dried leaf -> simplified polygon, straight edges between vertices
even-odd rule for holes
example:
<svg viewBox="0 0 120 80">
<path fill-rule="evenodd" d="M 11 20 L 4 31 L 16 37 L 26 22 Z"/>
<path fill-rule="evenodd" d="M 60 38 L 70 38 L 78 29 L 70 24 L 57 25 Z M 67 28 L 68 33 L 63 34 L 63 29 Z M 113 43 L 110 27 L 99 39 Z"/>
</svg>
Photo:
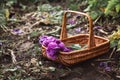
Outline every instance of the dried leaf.
<svg viewBox="0 0 120 80">
<path fill-rule="evenodd" d="M 18 49 L 21 51 L 26 51 L 34 46 L 34 44 L 32 42 L 28 41 L 23 43 L 22 43 Z"/>
<path fill-rule="evenodd" d="M 8 9 L 5 9 L 5 15 L 8 21 L 10 14 L 10 13 Z"/>
<path fill-rule="evenodd" d="M 30 62 L 35 66 L 38 66 L 38 63 L 36 58 L 32 58 Z"/>
</svg>

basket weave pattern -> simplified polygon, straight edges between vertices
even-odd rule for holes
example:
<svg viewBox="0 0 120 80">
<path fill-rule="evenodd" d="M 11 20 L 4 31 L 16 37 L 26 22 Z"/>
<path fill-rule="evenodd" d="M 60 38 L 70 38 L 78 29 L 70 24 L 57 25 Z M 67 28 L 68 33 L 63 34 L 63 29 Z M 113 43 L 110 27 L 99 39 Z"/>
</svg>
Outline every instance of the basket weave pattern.
<svg viewBox="0 0 120 80">
<path fill-rule="evenodd" d="M 62 40 L 66 46 L 72 44 L 78 44 L 83 45 L 87 44 L 89 46 L 86 49 L 82 50 L 76 50 L 69 52 L 60 52 L 57 57 L 54 61 L 61 63 L 65 65 L 70 65 L 80 62 L 93 58 L 102 54 L 103 54 L 108 51 L 110 47 L 110 43 L 108 39 L 102 38 L 104 37 L 95 36 L 93 32 L 93 24 L 92 20 L 90 16 L 84 13 L 75 11 L 67 11 L 64 13 L 63 20 L 62 29 L 61 31 L 60 40 Z M 66 23 L 67 19 L 66 17 L 67 13 L 70 13 L 83 15 L 87 17 L 89 22 L 89 34 L 81 34 L 74 36 L 68 38 L 67 35 Z M 46 47 L 42 46 L 42 52 L 43 56 L 47 58 L 51 60 L 49 57 L 47 57 L 46 52 Z"/>
</svg>

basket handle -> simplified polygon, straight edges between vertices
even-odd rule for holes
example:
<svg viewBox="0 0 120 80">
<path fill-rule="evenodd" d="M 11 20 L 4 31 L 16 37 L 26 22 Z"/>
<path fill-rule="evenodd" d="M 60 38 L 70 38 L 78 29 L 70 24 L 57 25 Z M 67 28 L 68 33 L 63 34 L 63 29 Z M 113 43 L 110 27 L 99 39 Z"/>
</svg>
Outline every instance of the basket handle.
<svg viewBox="0 0 120 80">
<path fill-rule="evenodd" d="M 61 32 L 60 39 L 63 40 L 66 38 L 67 38 L 67 31 L 66 26 L 67 16 L 66 18 L 67 13 L 73 13 L 83 15 L 87 17 L 89 22 L 89 37 L 88 44 L 88 48 L 91 48 L 95 46 L 95 42 L 93 30 L 93 22 L 91 18 L 88 14 L 76 11 L 73 11 L 69 10 L 65 12 L 63 16 L 62 28 Z"/>
</svg>

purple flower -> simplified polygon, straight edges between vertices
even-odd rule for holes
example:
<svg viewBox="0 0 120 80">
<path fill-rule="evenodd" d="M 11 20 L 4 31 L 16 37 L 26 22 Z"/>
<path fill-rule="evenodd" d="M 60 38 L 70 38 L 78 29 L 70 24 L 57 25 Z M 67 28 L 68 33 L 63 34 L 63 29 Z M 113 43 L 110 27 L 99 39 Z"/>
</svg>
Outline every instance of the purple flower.
<svg viewBox="0 0 120 80">
<path fill-rule="evenodd" d="M 45 45 L 44 41 L 48 40 L 47 39 L 47 36 L 43 36 L 39 38 L 39 44 L 42 44 L 45 46 Z M 43 44 L 43 43 L 44 43 L 44 44 Z"/>
<path fill-rule="evenodd" d="M 63 42 L 61 42 L 57 45 L 63 50 L 65 49 L 65 46 Z"/>
<path fill-rule="evenodd" d="M 42 19 L 45 19 L 47 17 L 41 16 Z"/>
<path fill-rule="evenodd" d="M 46 47 L 47 47 L 49 43 L 49 41 L 47 40 L 45 40 L 41 43 Z"/>
<path fill-rule="evenodd" d="M 14 34 L 20 34 L 24 32 L 20 29 L 14 29 L 12 32 L 16 33 Z"/>
<path fill-rule="evenodd" d="M 42 44 L 45 39 L 46 41 L 47 37 L 48 36 L 43 36 L 39 38 L 39 43 Z"/>
<path fill-rule="evenodd" d="M 111 68 L 108 64 L 108 62 L 101 62 L 100 65 L 100 67 L 104 69 L 106 71 L 111 71 Z"/>
<path fill-rule="evenodd" d="M 0 46 L 4 45 L 2 44 L 4 43 L 0 42 Z"/>
<path fill-rule="evenodd" d="M 73 50 L 72 49 L 65 47 L 63 51 L 65 52 L 69 52 Z"/>
<path fill-rule="evenodd" d="M 65 44 L 59 40 L 51 36 L 47 37 L 49 36 L 42 36 L 41 38 L 40 36 L 39 43 L 41 44 L 46 47 L 47 47 L 46 52 L 48 57 L 54 60 L 55 60 L 57 56 L 60 51 L 68 52 L 71 51 L 69 48 L 65 47 Z"/>
<path fill-rule="evenodd" d="M 108 65 L 108 63 L 106 62 L 100 62 L 100 67 L 107 67 Z"/>
<path fill-rule="evenodd" d="M 94 30 L 97 29 L 101 29 L 103 27 L 99 26 L 95 26 L 94 29 Z"/>
<path fill-rule="evenodd" d="M 50 42 L 48 45 L 48 48 L 51 49 L 59 49 L 59 48 L 58 44 L 54 42 Z"/>
<path fill-rule="evenodd" d="M 53 60 L 55 60 L 57 56 L 58 52 L 57 50 L 53 49 L 51 49 L 47 48 L 47 56 Z"/>
<path fill-rule="evenodd" d="M 107 71 L 111 71 L 111 67 L 105 67 L 106 72 Z"/>
<path fill-rule="evenodd" d="M 47 40 L 50 42 L 55 42 L 57 39 L 51 36 L 49 36 L 48 38 L 47 36 Z"/>
<path fill-rule="evenodd" d="M 76 28 L 75 30 L 77 33 L 81 32 L 81 28 L 79 27 L 80 28 Z"/>
<path fill-rule="evenodd" d="M 58 44 L 62 43 L 60 42 L 62 41 L 57 39 L 54 41 Z"/>
<path fill-rule="evenodd" d="M 68 23 L 72 25 L 76 23 L 74 19 L 70 19 L 69 18 Z"/>
</svg>

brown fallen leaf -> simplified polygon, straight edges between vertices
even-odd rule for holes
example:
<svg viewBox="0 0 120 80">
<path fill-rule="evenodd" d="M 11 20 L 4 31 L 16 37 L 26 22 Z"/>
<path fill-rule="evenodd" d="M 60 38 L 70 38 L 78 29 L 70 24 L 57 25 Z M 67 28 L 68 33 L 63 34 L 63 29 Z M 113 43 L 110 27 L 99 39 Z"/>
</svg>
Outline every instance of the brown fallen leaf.
<svg viewBox="0 0 120 80">
<path fill-rule="evenodd" d="M 34 46 L 33 42 L 28 41 L 23 43 L 22 43 L 18 49 L 20 51 L 26 51 Z"/>
</svg>

